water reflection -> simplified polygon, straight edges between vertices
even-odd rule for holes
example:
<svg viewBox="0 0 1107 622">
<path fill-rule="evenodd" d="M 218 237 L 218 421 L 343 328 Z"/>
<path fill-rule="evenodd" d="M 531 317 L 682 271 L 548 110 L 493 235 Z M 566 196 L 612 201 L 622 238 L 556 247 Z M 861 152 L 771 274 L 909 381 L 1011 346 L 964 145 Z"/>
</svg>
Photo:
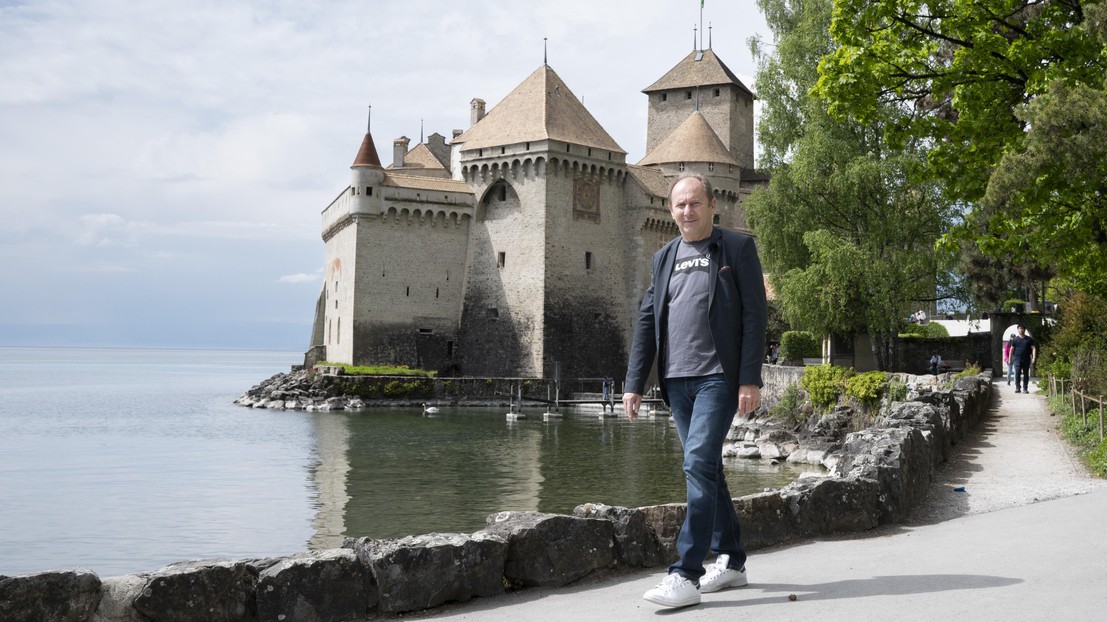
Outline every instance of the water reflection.
<svg viewBox="0 0 1107 622">
<path fill-rule="evenodd" d="M 312 472 L 316 511 L 310 548 L 337 547 L 344 536 L 390 538 L 433 532 L 470 532 L 481 528 L 488 514 L 502 510 L 532 510 L 567 514 L 579 503 L 596 502 L 630 507 L 682 501 L 685 495 L 679 440 L 669 418 L 630 420 L 577 415 L 547 422 L 537 418 L 514 422 L 505 421 L 502 409 L 444 409 L 436 416 L 427 416 L 417 409 L 312 414 L 317 460 Z M 773 466 L 756 461 L 733 459 L 726 462 L 728 483 L 736 496 L 785 485 L 811 467 Z"/>
</svg>

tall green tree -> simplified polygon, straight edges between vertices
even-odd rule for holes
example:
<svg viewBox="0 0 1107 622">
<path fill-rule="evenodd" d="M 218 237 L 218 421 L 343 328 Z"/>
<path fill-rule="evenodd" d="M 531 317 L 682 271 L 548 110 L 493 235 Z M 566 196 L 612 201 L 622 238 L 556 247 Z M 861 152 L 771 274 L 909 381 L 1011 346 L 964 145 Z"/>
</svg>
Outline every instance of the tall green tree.
<svg viewBox="0 0 1107 622">
<path fill-rule="evenodd" d="M 818 78 L 815 68 L 820 58 L 834 51 L 835 45 L 829 34 L 832 0 L 758 0 L 775 39 L 775 46 L 756 41 L 753 47 L 759 63 L 756 85 L 763 106 L 759 126 L 762 162 L 773 174 L 768 187 L 755 193 L 746 204 L 750 224 L 759 237 L 764 260 L 785 317 L 790 325 L 823 335 L 867 332 L 872 340 L 874 356 L 882 370 L 890 366 L 891 345 L 902 319 L 918 301 L 933 300 L 941 267 L 932 246 L 950 217 L 934 187 L 916 182 L 925 163 L 923 150 L 910 141 L 893 149 L 883 142 L 883 126 L 900 121 L 901 113 L 891 106 L 865 124 L 842 122 L 827 114 L 827 102 L 811 92 Z"/>
<path fill-rule="evenodd" d="M 1049 267 L 1081 289 L 1103 294 L 1107 291 L 1104 173 L 1107 162 L 1104 118 L 1107 110 L 1107 0 L 834 0 L 831 34 L 839 47 L 820 64 L 819 95 L 826 98 L 833 114 L 862 123 L 884 116 L 891 105 L 904 113 L 898 123 L 884 125 L 884 138 L 891 146 L 919 140 L 929 147 L 927 174 L 941 184 L 948 199 L 972 206 L 949 246 L 968 239 L 992 257 Z"/>
</svg>

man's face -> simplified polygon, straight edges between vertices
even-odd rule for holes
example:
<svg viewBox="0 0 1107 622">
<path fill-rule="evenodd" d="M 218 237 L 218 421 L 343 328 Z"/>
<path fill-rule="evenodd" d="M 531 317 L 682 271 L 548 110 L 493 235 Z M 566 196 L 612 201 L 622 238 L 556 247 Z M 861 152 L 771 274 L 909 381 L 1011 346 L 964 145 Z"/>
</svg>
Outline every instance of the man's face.
<svg viewBox="0 0 1107 622">
<path fill-rule="evenodd" d="M 688 242 L 700 241 L 707 238 L 711 235 L 715 210 L 715 198 L 708 197 L 704 188 L 700 181 L 694 178 L 688 178 L 680 181 L 673 187 L 670 204 L 671 215 L 679 228 L 683 239 Z"/>
<path fill-rule="evenodd" d="M 1020 338 L 1025 337 L 1025 328 L 1021 327 L 1020 326 L 1017 330 Z"/>
</svg>

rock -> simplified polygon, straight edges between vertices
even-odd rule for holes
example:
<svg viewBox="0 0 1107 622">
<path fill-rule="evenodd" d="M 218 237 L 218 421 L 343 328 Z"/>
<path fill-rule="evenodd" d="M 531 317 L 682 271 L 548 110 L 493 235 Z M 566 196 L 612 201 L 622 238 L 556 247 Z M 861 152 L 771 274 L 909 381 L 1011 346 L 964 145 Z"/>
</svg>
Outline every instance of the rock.
<svg viewBox="0 0 1107 622">
<path fill-rule="evenodd" d="M 733 501 L 740 521 L 743 546 L 749 550 L 780 544 L 793 538 L 796 532 L 793 517 L 779 490 L 757 494 L 747 495 Z"/>
<path fill-rule="evenodd" d="M 97 607 L 102 595 L 100 578 L 90 571 L 80 569 L 53 571 L 11 577 L 0 575 L 0 620 L 59 622 L 65 621 L 82 622 L 89 619 Z"/>
<path fill-rule="evenodd" d="M 140 575 L 125 575 L 116 577 L 109 577 L 102 580 L 102 598 L 90 622 L 146 622 L 144 618 L 132 606 L 134 601 L 141 593 L 147 582 L 147 577 Z"/>
<path fill-rule="evenodd" d="M 615 550 L 615 563 L 621 566 L 636 568 L 661 565 L 665 561 L 659 541 L 647 524 L 645 513 L 639 509 L 631 509 L 600 504 L 582 504 L 573 509 L 573 515 L 582 518 L 592 518 L 612 521 L 614 528 Z"/>
<path fill-rule="evenodd" d="M 353 551 L 344 548 L 302 553 L 283 558 L 260 572 L 256 592 L 258 618 L 262 622 L 296 621 L 301 622 L 334 622 L 363 619 L 371 605 L 376 605 L 376 591 L 372 589 L 372 581 L 367 567 L 360 562 Z"/>
<path fill-rule="evenodd" d="M 198 620 L 213 622 L 251 619 L 256 617 L 256 600 L 255 593 L 258 577 L 257 571 L 249 562 L 238 560 L 218 560 L 214 561 L 190 561 L 173 564 L 148 575 L 143 591 L 133 601 L 133 608 L 147 618 L 161 622 L 194 622 Z"/>
<path fill-rule="evenodd" d="M 780 491 L 782 501 L 787 505 L 796 528 L 796 535 L 802 537 L 863 531 L 878 525 L 877 513 L 873 510 L 881 505 L 879 484 L 874 480 L 852 477 L 848 478 L 826 477 L 822 478 L 804 478 L 791 484 Z"/>
<path fill-rule="evenodd" d="M 686 505 L 673 503 L 639 508 L 643 513 L 647 525 L 657 540 L 662 552 L 662 564 L 670 563 L 678 558 L 676 550 L 676 540 L 686 515 Z"/>
<path fill-rule="evenodd" d="M 491 596 L 503 592 L 504 568 L 509 546 L 507 540 L 494 534 L 478 532 L 474 534 L 431 534 L 408 537 L 396 540 L 348 539 L 343 546 L 353 549 L 359 559 L 369 567 L 379 592 L 379 610 L 388 613 L 421 610 L 452 601 L 467 601 L 474 597 Z"/>
<path fill-rule="evenodd" d="M 614 525 L 609 521 L 531 512 L 501 512 L 489 516 L 483 533 L 503 537 L 508 543 L 508 551 L 504 569 L 504 577 L 516 584 L 527 587 L 552 587 L 565 585 L 584 577 L 594 571 L 611 565 L 614 561 Z"/>
</svg>

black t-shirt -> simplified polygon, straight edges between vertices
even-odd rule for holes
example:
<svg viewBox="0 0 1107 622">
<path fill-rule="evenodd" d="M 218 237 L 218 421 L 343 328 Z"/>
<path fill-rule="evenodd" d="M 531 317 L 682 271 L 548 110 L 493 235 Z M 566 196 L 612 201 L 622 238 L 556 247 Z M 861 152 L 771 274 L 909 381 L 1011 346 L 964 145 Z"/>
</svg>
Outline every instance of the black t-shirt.
<svg viewBox="0 0 1107 622">
<path fill-rule="evenodd" d="M 1015 360 L 1021 363 L 1030 363 L 1034 346 L 1034 339 L 1028 335 L 1024 337 L 1016 337 L 1011 340 L 1012 347 L 1011 356 L 1011 360 Z"/>
</svg>

